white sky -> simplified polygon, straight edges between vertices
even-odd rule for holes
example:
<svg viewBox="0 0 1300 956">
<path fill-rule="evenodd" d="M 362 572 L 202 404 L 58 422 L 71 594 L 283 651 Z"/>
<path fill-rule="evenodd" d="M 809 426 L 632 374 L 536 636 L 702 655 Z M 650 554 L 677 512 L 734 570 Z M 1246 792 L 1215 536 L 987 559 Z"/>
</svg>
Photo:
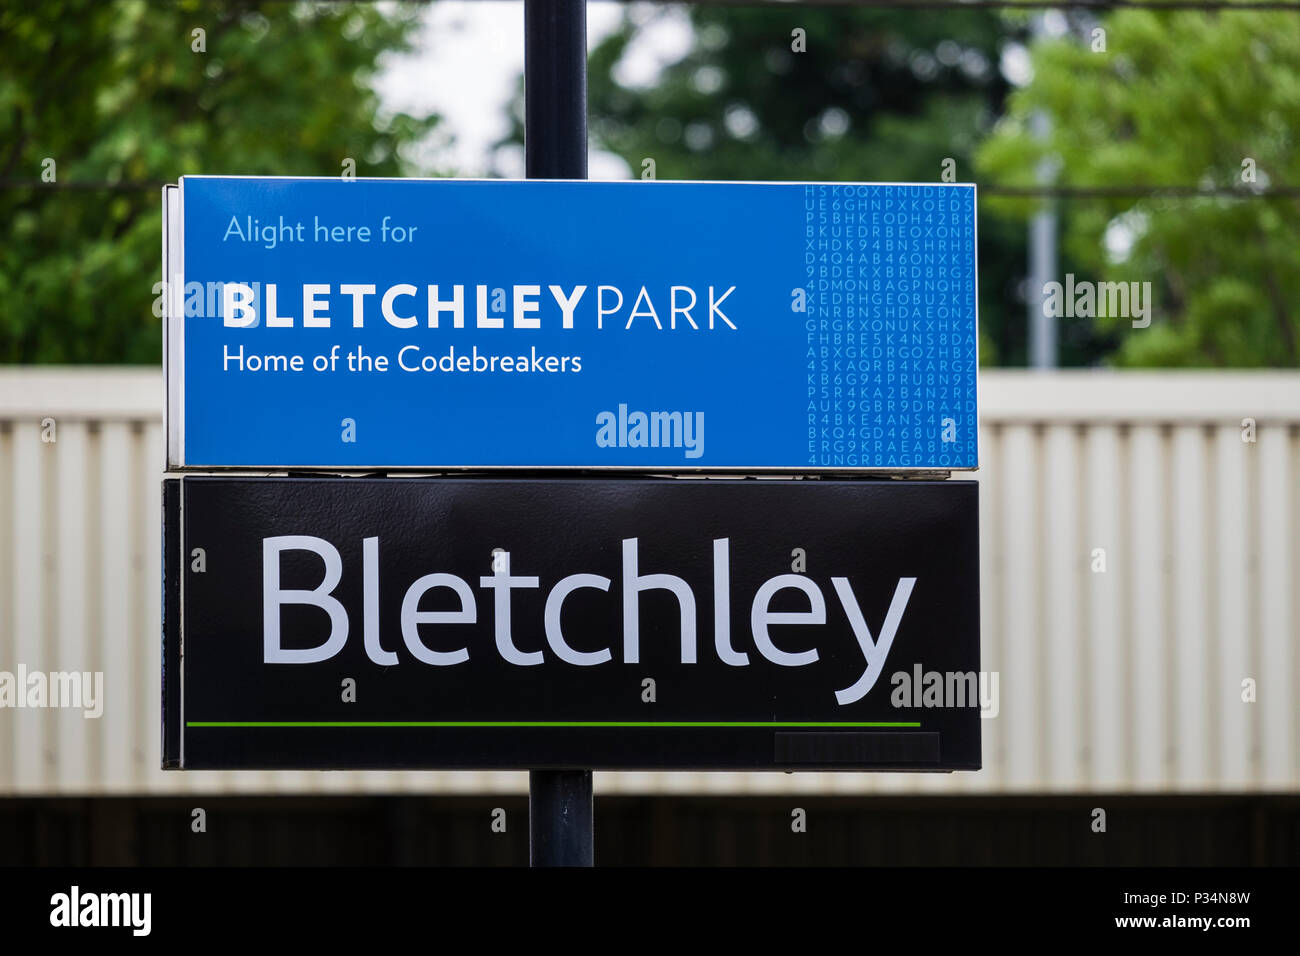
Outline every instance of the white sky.
<svg viewBox="0 0 1300 956">
<path fill-rule="evenodd" d="M 385 110 L 422 114 L 431 110 L 443 116 L 442 130 L 417 157 L 422 164 L 467 177 L 488 175 L 492 168 L 491 145 L 509 131 L 507 109 L 524 65 L 522 0 L 440 0 L 429 5 L 414 54 L 389 58 L 376 83 Z M 683 56 L 689 48 L 692 32 L 683 8 L 595 1 L 588 3 L 588 46 L 589 50 L 616 28 L 625 11 L 644 26 L 629 49 L 619 80 L 641 84 L 652 83 L 661 66 Z M 588 163 L 592 179 L 626 179 L 632 174 L 626 163 L 611 154 L 593 152 Z M 521 150 L 517 155 L 502 154 L 499 165 L 507 176 L 522 177 L 525 171 Z"/>
</svg>

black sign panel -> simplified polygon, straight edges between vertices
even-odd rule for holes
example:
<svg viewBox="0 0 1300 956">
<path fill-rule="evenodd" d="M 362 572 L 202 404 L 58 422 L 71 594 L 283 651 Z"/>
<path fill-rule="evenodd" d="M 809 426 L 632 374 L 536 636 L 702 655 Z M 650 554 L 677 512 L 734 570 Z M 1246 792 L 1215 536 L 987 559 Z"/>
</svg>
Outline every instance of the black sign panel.
<svg viewBox="0 0 1300 956">
<path fill-rule="evenodd" d="M 980 713 L 977 484 L 963 481 L 741 479 L 267 478 L 187 477 L 165 481 L 164 766 L 187 768 L 588 768 L 956 770 L 980 767 Z"/>
</svg>

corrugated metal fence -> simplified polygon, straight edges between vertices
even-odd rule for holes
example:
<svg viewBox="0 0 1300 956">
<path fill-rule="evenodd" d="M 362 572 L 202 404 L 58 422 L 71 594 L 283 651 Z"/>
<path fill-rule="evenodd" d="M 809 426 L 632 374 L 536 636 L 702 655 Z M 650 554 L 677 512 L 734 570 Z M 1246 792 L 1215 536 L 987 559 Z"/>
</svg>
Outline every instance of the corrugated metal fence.
<svg viewBox="0 0 1300 956">
<path fill-rule="evenodd" d="M 985 770 L 974 774 L 598 773 L 598 792 L 853 792 L 1282 791 L 1300 786 L 1300 373 L 1002 372 L 981 373 L 981 544 L 983 667 L 999 673 L 1000 713 L 985 721 Z M 161 421 L 162 379 L 157 369 L 0 369 L 0 671 L 103 671 L 105 707 L 98 720 L 67 709 L 0 708 L 0 794 L 85 793 L 412 791 L 465 793 L 526 790 L 522 773 L 164 773 L 158 769 Z"/>
</svg>

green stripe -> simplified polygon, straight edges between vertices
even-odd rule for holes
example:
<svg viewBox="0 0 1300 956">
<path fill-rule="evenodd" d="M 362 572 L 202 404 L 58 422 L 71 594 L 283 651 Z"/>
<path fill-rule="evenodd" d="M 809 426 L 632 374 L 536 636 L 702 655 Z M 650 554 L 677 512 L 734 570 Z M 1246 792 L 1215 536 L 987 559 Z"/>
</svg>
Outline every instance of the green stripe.
<svg viewBox="0 0 1300 956">
<path fill-rule="evenodd" d="M 832 722 L 810 721 L 801 722 L 763 721 L 186 721 L 188 728 L 221 728 L 354 727 L 387 728 L 408 727 L 480 728 L 485 727 L 566 727 L 571 728 L 594 727 L 629 728 L 646 727 L 686 728 L 695 727 L 705 728 L 810 727 L 856 727 L 860 728 L 903 727 L 920 728 L 920 722 Z"/>
</svg>

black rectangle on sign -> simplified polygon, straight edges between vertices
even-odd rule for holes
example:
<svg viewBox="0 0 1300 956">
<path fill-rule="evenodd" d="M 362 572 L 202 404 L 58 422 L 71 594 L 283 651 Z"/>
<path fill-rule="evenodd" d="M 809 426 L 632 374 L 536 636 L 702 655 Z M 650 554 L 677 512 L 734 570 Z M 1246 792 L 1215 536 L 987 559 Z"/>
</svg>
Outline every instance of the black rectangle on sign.
<svg viewBox="0 0 1300 956">
<path fill-rule="evenodd" d="M 758 479 L 252 478 L 186 477 L 165 482 L 164 763 L 185 768 L 588 768 L 970 770 L 980 767 L 980 713 L 995 706 L 979 673 L 978 502 L 975 482 Z"/>
<path fill-rule="evenodd" d="M 860 732 L 778 732 L 775 736 L 776 762 L 781 765 L 818 764 L 822 765 L 849 764 L 856 766 L 908 766 L 917 770 L 934 769 L 940 764 L 939 734 L 926 732 L 892 732 L 886 731 Z"/>
</svg>

